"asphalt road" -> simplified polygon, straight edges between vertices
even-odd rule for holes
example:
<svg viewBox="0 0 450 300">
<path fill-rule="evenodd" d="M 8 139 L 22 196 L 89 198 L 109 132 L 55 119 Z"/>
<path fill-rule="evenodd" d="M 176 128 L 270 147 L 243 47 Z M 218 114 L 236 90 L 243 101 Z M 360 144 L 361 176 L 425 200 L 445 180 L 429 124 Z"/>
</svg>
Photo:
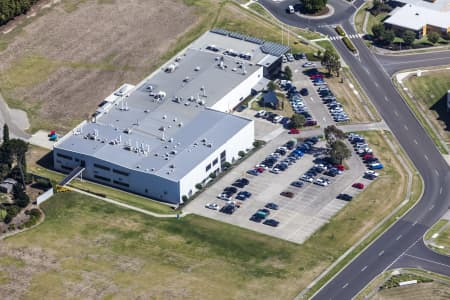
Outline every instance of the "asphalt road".
<svg viewBox="0 0 450 300">
<path fill-rule="evenodd" d="M 396 69 L 386 70 L 380 62 L 380 56 L 375 57 L 365 45 L 361 39 L 352 39 L 360 54 L 356 56 L 349 52 L 341 40 L 332 41 L 335 47 L 352 71 L 416 167 L 424 180 L 425 186 L 423 195 L 419 203 L 382 235 L 315 295 L 313 299 L 350 299 L 354 296 L 379 274 L 385 270 L 394 267 L 425 267 L 442 274 L 450 274 L 450 265 L 449 258 L 436 254 L 424 246 L 422 240 L 423 234 L 448 210 L 450 202 L 450 188 L 448 184 L 450 177 L 450 169 L 430 138 L 421 126 L 394 87 L 390 79 L 390 75 L 404 66 L 411 68 L 414 63 L 425 66 L 431 64 L 430 60 L 436 58 L 436 53 L 403 58 L 396 56 L 393 62 L 401 62 Z M 339 9 L 337 18 L 320 20 L 314 23 L 315 29 L 327 35 L 334 35 L 334 29 L 329 26 L 323 26 L 324 22 L 331 24 L 340 23 L 349 35 L 356 33 L 351 22 L 355 6 L 351 6 L 343 12 L 345 18 L 341 15 Z M 286 6 L 287 2 L 282 2 L 273 12 L 281 21 L 299 27 L 311 26 L 311 20 L 305 20 L 297 16 L 280 13 L 281 6 Z M 261 2 L 269 9 L 276 4 L 266 5 L 267 0 Z M 415 62 L 413 57 L 421 57 Z M 385 65 L 389 65 L 389 61 L 385 59 Z"/>
<path fill-rule="evenodd" d="M 411 69 L 415 68 L 437 66 L 446 65 L 450 65 L 450 51 L 447 50 L 438 52 L 417 54 L 410 54 L 401 56 L 395 55 L 376 55 L 376 57 L 390 75 L 396 72 L 407 69 Z"/>
</svg>

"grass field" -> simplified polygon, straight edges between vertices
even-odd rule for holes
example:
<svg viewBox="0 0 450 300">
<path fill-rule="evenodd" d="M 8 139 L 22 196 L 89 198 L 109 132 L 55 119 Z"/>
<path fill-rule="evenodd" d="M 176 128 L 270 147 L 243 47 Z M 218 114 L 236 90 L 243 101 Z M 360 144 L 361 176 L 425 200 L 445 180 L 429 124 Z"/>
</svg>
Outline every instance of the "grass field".
<svg viewBox="0 0 450 300">
<path fill-rule="evenodd" d="M 450 255 L 450 226 L 447 226 L 446 228 L 439 233 L 438 237 L 433 240 L 434 244 L 441 246 L 445 247 L 436 250 L 440 252 L 447 255 Z M 445 220 L 441 220 L 441 221 L 437 223 L 438 225 L 442 224 L 442 226 L 447 225 L 449 221 Z"/>
<path fill-rule="evenodd" d="M 423 73 L 421 77 L 413 76 L 408 77 L 403 83 L 409 90 L 413 97 L 414 104 L 416 104 L 427 119 L 432 123 L 439 133 L 443 141 L 448 144 L 450 143 L 450 116 L 447 111 L 446 95 L 448 90 L 450 89 L 450 69 L 440 70 Z"/>
<path fill-rule="evenodd" d="M 333 51 L 335 51 L 334 47 L 330 41 L 324 40 L 322 41 L 318 41 L 315 43 L 322 47 L 326 50 Z"/>
<path fill-rule="evenodd" d="M 229 225 L 195 216 L 180 219 L 160 220 L 121 209 L 109 204 L 74 193 L 59 193 L 44 205 L 47 220 L 35 229 L 8 239 L 0 247 L 0 256 L 21 259 L 28 271 L 26 276 L 15 276 L 22 273 L 22 268 L 7 266 L 6 281 L 10 283 L 13 277 L 17 285 L 0 284 L 0 293 L 25 295 L 25 299 L 41 298 L 47 292 L 59 298 L 66 298 L 76 295 L 81 298 L 104 297 L 113 294 L 119 297 L 167 298 L 236 299 L 275 298 L 279 299 L 292 298 L 347 249 L 404 199 L 406 177 L 402 166 L 384 143 L 381 132 L 365 132 L 367 139 L 386 166 L 382 177 L 377 180 L 303 244 L 298 245 L 265 236 Z M 34 259 L 45 255 L 43 259 Z"/>
</svg>

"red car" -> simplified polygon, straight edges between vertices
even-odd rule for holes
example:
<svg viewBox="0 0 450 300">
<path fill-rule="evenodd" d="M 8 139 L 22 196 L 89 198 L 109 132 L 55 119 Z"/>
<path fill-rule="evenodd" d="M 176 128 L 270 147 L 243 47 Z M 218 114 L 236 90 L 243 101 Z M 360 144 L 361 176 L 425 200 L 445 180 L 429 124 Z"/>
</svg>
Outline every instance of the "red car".
<svg viewBox="0 0 450 300">
<path fill-rule="evenodd" d="M 266 170 L 262 167 L 257 167 L 256 170 L 257 172 L 262 173 Z"/>
<path fill-rule="evenodd" d="M 312 79 L 321 78 L 325 77 L 321 74 L 314 74 L 309 77 Z"/>
<path fill-rule="evenodd" d="M 293 128 L 289 130 L 289 134 L 299 134 L 300 132 L 301 131 L 295 128 Z"/>
<path fill-rule="evenodd" d="M 344 171 L 345 169 L 346 168 L 342 165 L 335 165 L 336 168 L 340 171 Z"/>
<path fill-rule="evenodd" d="M 357 182 L 359 183 L 355 183 L 351 186 L 354 188 L 360 189 L 364 189 L 364 184 L 362 183 Z"/>
<path fill-rule="evenodd" d="M 374 158 L 374 155 L 372 154 L 368 154 L 370 153 L 366 154 L 363 156 L 363 160 L 368 160 L 366 159 Z"/>
</svg>

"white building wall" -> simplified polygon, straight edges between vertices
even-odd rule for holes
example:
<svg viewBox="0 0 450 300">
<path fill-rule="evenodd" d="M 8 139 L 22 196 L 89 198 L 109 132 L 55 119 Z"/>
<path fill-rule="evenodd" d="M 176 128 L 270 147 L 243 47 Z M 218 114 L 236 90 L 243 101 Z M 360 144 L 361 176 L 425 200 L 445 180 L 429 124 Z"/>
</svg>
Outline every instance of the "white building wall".
<svg viewBox="0 0 450 300">
<path fill-rule="evenodd" d="M 245 80 L 232 90 L 219 101 L 210 108 L 220 111 L 225 112 L 229 112 L 248 96 L 250 95 L 253 87 L 260 81 L 263 76 L 263 67 L 261 67 L 251 75 Z"/>
<path fill-rule="evenodd" d="M 79 166 L 83 160 L 86 168 L 82 174 L 83 178 L 120 189 L 145 196 L 154 199 L 172 203 L 178 204 L 181 198 L 180 196 L 179 183 L 165 179 L 154 174 L 144 172 L 137 170 L 131 170 L 97 158 L 65 150 L 54 148 L 54 168 L 58 171 L 65 173 L 71 172 L 63 166 L 73 168 Z M 57 155 L 58 154 L 62 154 L 73 158 L 71 160 Z M 128 176 L 113 171 L 116 170 L 128 173 Z M 96 167 L 95 164 L 105 167 L 108 169 Z M 110 179 L 106 181 L 98 176 Z"/>
<path fill-rule="evenodd" d="M 250 122 L 224 144 L 183 177 L 180 181 L 180 192 L 182 197 L 184 195 L 189 196 L 196 191 L 195 184 L 200 183 L 212 173 L 219 168 L 220 171 L 220 155 L 225 149 L 226 153 L 226 157 L 225 161 L 230 162 L 239 159 L 238 152 L 253 148 L 254 136 L 254 121 Z M 216 158 L 218 159 L 218 163 L 212 167 L 207 173 L 206 166 L 213 163 Z"/>
</svg>

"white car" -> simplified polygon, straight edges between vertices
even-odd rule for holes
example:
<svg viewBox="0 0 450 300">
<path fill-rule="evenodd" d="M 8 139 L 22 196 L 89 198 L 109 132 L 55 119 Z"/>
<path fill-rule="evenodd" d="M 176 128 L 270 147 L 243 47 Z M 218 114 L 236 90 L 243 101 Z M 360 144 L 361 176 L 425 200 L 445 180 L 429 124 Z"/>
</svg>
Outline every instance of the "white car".
<svg viewBox="0 0 450 300">
<path fill-rule="evenodd" d="M 314 181 L 313 178 L 306 175 L 302 175 L 304 176 L 300 177 L 300 180 L 312 183 Z"/>
<path fill-rule="evenodd" d="M 379 176 L 379 173 L 376 172 L 372 170 L 370 170 L 365 172 L 364 171 L 364 175 L 365 177 L 376 178 Z"/>
<path fill-rule="evenodd" d="M 220 206 L 218 204 L 214 203 L 207 203 L 205 206 L 206 208 L 214 210 L 220 210 Z"/>
<path fill-rule="evenodd" d="M 220 194 L 216 197 L 223 200 L 230 201 L 231 199 L 232 198 L 228 195 L 224 193 Z"/>
<path fill-rule="evenodd" d="M 280 170 L 277 168 L 272 168 L 270 171 L 270 172 L 275 174 L 279 174 Z"/>
<path fill-rule="evenodd" d="M 257 117 L 262 117 L 266 115 L 267 112 L 264 110 L 260 110 L 261 111 L 258 111 L 257 115 L 259 116 Z"/>
<path fill-rule="evenodd" d="M 305 62 L 303 65 L 303 67 L 313 67 L 316 65 L 314 63 L 310 62 Z"/>
<path fill-rule="evenodd" d="M 314 183 L 317 185 L 323 186 L 327 186 L 328 184 L 329 183 L 324 180 L 320 178 L 317 178 Z"/>
<path fill-rule="evenodd" d="M 284 117 L 280 116 L 278 116 L 273 119 L 273 123 L 279 123 L 282 119 Z"/>
</svg>

